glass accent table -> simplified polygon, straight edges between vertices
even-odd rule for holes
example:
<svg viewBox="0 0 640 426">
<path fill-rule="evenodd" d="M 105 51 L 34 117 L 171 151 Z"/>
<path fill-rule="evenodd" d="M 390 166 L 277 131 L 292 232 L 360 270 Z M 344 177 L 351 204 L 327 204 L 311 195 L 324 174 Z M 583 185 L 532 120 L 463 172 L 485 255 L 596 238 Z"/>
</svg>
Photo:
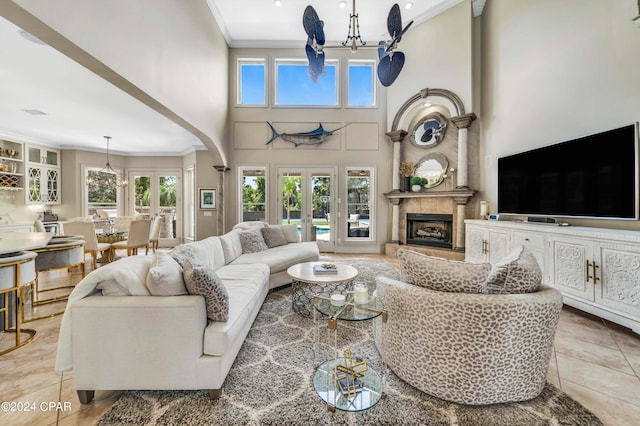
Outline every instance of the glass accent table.
<svg viewBox="0 0 640 426">
<path fill-rule="evenodd" d="M 354 412 L 368 409 L 377 404 L 384 395 L 385 379 L 385 372 L 386 368 L 382 354 L 379 355 L 383 366 L 379 372 L 369 366 L 361 372 L 358 378 L 362 387 L 353 398 L 343 393 L 335 379 L 337 367 L 345 365 L 343 356 L 338 353 L 337 338 L 337 327 L 338 321 L 365 321 L 381 316 L 384 323 L 387 319 L 387 314 L 381 301 L 373 296 L 369 296 L 367 303 L 357 304 L 353 302 L 353 292 L 342 292 L 346 297 L 346 302 L 341 306 L 337 306 L 331 302 L 331 294 L 323 293 L 316 295 L 313 300 L 314 312 L 314 358 L 318 355 L 320 343 L 318 318 L 321 314 L 327 317 L 327 328 L 333 336 L 333 358 L 323 362 L 317 367 L 313 377 L 313 385 L 320 398 L 327 404 L 330 411 L 337 409 Z M 364 362 L 362 358 L 354 356 L 353 360 L 357 363 Z"/>
</svg>

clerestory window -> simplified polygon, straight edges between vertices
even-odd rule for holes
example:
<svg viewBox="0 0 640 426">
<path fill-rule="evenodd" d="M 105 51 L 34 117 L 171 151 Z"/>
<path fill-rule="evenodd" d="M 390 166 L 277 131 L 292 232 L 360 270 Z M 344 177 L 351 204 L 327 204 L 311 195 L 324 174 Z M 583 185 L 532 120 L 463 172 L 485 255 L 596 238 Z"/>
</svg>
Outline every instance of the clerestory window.
<svg viewBox="0 0 640 426">
<path fill-rule="evenodd" d="M 325 74 L 315 82 L 309 78 L 308 60 L 276 59 L 275 64 L 276 80 L 274 105 L 279 106 L 299 106 L 332 107 L 339 105 L 338 76 L 338 60 L 325 60 Z"/>
<path fill-rule="evenodd" d="M 266 106 L 266 74 L 265 59 L 261 58 L 253 59 L 243 58 L 237 60 L 237 87 L 236 91 L 237 95 L 236 104 L 246 106 Z"/>
</svg>

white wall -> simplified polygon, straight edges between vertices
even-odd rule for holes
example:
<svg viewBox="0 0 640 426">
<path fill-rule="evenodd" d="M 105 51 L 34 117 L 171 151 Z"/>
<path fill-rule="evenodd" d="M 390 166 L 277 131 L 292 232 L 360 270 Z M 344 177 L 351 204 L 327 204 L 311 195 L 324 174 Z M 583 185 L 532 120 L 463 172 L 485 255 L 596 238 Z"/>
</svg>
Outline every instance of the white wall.
<svg viewBox="0 0 640 426">
<path fill-rule="evenodd" d="M 213 174 L 213 166 L 227 163 L 228 57 L 228 47 L 205 1 L 141 0 L 104 0 L 100 1 L 62 0 L 51 2 L 28 0 L 14 0 L 27 12 L 10 9 L 36 29 L 44 23 L 74 43 L 87 54 L 96 58 L 102 65 L 83 63 L 87 56 L 73 57 L 90 69 L 191 132 L 202 141 L 209 151 L 198 153 L 197 162 L 202 173 L 197 174 L 196 187 L 217 187 L 218 177 Z M 63 167 L 62 171 L 63 195 L 62 204 L 52 209 L 63 217 L 77 216 L 81 211 L 79 187 L 80 165 L 101 157 L 93 153 L 66 149 L 62 155 Z M 19 199 L 12 202 L 0 201 L 0 222 L 32 222 L 43 206 L 25 206 Z M 113 167 L 163 167 L 180 168 L 183 163 L 179 157 L 125 157 L 113 156 Z M 211 225 L 209 219 L 196 212 L 197 237 L 201 238 L 217 233 L 217 227 Z M 77 49 L 65 49 L 65 42 L 56 39 L 51 44 L 69 54 L 78 54 Z"/>
<path fill-rule="evenodd" d="M 226 140 L 228 76 L 228 47 L 205 1 L 143 0 L 103 0 L 99 1 L 67 0 L 46 1 L 34 0 L 16 0 L 14 1 L 108 67 L 93 71 L 101 73 L 108 81 L 119 82 L 120 75 L 145 93 L 144 97 L 121 81 L 122 89 L 142 98 L 148 97 L 162 105 L 156 108 L 193 133 L 219 158 L 215 162 L 226 163 Z M 109 68 L 118 73 L 115 77 Z"/>
<path fill-rule="evenodd" d="M 279 58 L 306 59 L 304 45 L 297 49 L 232 49 L 229 71 L 231 83 L 230 100 L 231 139 L 230 162 L 231 169 L 225 176 L 226 197 L 225 209 L 227 228 L 238 222 L 237 166 L 267 166 L 269 175 L 269 221 L 275 224 L 277 216 L 276 194 L 277 190 L 277 171 L 279 167 L 337 167 L 338 179 L 337 192 L 343 202 L 332 210 L 341 212 L 343 218 L 346 213 L 346 167 L 375 167 L 376 191 L 375 197 L 377 242 L 340 242 L 335 250 L 342 252 L 381 252 L 390 232 L 387 202 L 383 194 L 391 189 L 390 183 L 392 146 L 386 139 L 385 132 L 387 91 L 377 82 L 377 108 L 345 108 L 347 83 L 346 75 L 348 59 L 377 59 L 377 50 L 360 50 L 355 56 L 348 50 L 333 50 L 326 52 L 327 59 L 340 59 L 340 94 L 342 107 L 328 108 L 270 107 L 263 108 L 235 106 L 235 58 L 267 58 L 270 91 L 273 87 L 272 80 L 273 59 Z M 296 146 L 280 139 L 266 145 L 272 134 L 265 121 L 270 121 L 279 132 L 311 131 L 321 122 L 326 130 L 332 130 L 348 123 L 349 125 L 321 144 Z M 343 240 L 346 233 L 346 222 L 338 224 L 337 229 Z M 269 91 L 269 106 L 273 104 L 273 92 Z"/>
<path fill-rule="evenodd" d="M 387 121 L 387 130 L 391 130 L 391 123 L 397 111 L 406 100 L 424 88 L 434 88 L 450 90 L 459 96 L 468 112 L 472 112 L 473 98 L 472 84 L 473 80 L 472 60 L 473 38 L 473 20 L 471 0 L 464 0 L 459 4 L 420 24 L 414 24 L 402 39 L 398 50 L 404 52 L 406 57 L 405 64 L 398 78 L 388 90 Z"/>
<path fill-rule="evenodd" d="M 640 21 L 631 22 L 638 13 L 637 0 L 602 1 L 598 0 L 492 0 L 487 3 L 482 16 L 482 153 L 477 160 L 482 168 L 481 197 L 488 200 L 492 213 L 497 209 L 497 159 L 503 156 L 622 126 L 640 120 Z M 571 223 L 593 226 L 640 229 L 639 222 L 600 220 L 570 220 Z"/>
<path fill-rule="evenodd" d="M 465 0 L 460 4 L 429 20 L 415 25 L 403 38 L 399 48 L 407 57 L 403 71 L 393 85 L 386 89 L 378 83 L 378 109 L 321 108 L 238 108 L 233 106 L 235 99 L 235 58 L 268 57 L 271 62 L 275 57 L 304 58 L 304 49 L 232 49 L 230 61 L 230 90 L 231 170 L 227 175 L 226 218 L 228 225 L 237 221 L 237 194 L 235 188 L 238 165 L 268 165 L 271 179 L 271 195 L 276 192 L 276 171 L 279 166 L 338 166 L 338 195 L 343 198 L 345 168 L 349 166 L 376 166 L 377 242 L 366 244 L 338 243 L 337 251 L 379 252 L 390 238 L 391 226 L 391 205 L 383 194 L 391 190 L 392 145 L 385 133 L 390 130 L 391 122 L 398 108 L 410 97 L 424 88 L 440 88 L 453 91 L 462 98 L 469 113 L 472 109 L 473 95 L 472 55 L 473 45 L 473 21 L 470 0 Z M 271 136 L 265 121 L 285 123 L 276 128 L 280 131 L 299 131 L 311 129 L 317 122 L 330 123 L 326 128 L 343 123 L 354 123 L 363 127 L 375 126 L 375 137 L 364 140 L 357 146 L 352 145 L 359 137 L 355 126 L 347 128 L 321 146 L 293 148 L 291 144 L 279 140 L 268 146 L 263 145 Z M 456 158 L 457 129 L 452 124 L 445 142 L 441 147 L 448 151 L 454 166 Z M 355 56 L 347 50 L 332 50 L 327 52 L 327 58 L 339 57 L 344 61 Z M 417 162 L 428 150 L 410 150 L 410 161 Z M 376 57 L 376 51 L 360 50 L 356 57 Z M 473 132 L 470 138 L 473 142 L 477 139 L 477 132 Z M 275 207 L 270 215 L 273 222 L 276 214 Z M 347 88 L 344 80 L 341 93 Z"/>
</svg>

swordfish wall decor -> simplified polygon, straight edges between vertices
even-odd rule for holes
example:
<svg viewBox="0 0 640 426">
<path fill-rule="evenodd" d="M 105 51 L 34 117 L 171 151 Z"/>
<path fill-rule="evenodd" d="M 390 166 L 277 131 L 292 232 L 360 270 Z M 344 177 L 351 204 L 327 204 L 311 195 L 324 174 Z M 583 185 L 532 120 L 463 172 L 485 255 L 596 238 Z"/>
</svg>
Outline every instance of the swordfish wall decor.
<svg viewBox="0 0 640 426">
<path fill-rule="evenodd" d="M 319 144 L 325 141 L 334 135 L 335 132 L 349 125 L 345 125 L 330 131 L 324 129 L 321 123 L 319 123 L 319 127 L 314 130 L 308 132 L 290 133 L 278 133 L 270 122 L 266 122 L 269 126 L 272 132 L 272 137 L 265 144 L 269 144 L 279 137 L 288 142 L 292 143 L 297 147 L 302 144 L 307 145 Z"/>
</svg>

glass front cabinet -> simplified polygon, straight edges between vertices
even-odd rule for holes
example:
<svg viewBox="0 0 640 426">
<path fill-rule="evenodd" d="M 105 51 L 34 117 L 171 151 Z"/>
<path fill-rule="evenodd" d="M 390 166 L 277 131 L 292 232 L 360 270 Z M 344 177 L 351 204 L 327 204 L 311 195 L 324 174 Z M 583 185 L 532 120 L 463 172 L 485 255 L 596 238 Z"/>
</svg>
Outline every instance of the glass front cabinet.
<svg viewBox="0 0 640 426">
<path fill-rule="evenodd" d="M 26 150 L 26 173 L 27 185 L 25 193 L 25 203 L 30 204 L 42 203 L 49 204 L 61 204 L 60 181 L 60 151 L 55 149 L 34 145 L 27 145 Z"/>
</svg>

